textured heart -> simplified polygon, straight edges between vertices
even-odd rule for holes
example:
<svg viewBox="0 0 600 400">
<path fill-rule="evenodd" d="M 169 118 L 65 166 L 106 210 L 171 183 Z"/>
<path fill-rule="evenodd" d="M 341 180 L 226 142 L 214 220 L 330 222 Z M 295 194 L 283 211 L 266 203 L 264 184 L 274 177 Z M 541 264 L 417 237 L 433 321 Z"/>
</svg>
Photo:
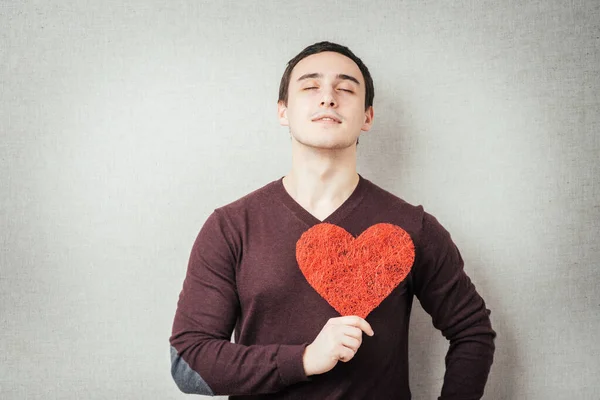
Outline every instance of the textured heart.
<svg viewBox="0 0 600 400">
<path fill-rule="evenodd" d="M 396 225 L 385 223 L 381 223 L 371 226 L 355 239 L 350 233 L 338 226 L 326 222 L 314 226 L 302 234 L 296 245 L 296 257 L 301 270 L 310 285 L 336 310 L 342 315 L 357 315 L 364 318 L 374 309 L 406 278 L 412 267 L 415 256 L 414 244 L 408 233 Z"/>
</svg>

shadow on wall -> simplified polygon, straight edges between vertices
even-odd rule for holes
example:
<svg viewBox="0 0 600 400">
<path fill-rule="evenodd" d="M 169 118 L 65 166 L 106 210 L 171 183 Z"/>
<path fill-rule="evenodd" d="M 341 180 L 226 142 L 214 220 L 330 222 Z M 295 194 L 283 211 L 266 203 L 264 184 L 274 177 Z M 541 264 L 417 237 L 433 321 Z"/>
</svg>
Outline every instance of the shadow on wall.
<svg viewBox="0 0 600 400">
<path fill-rule="evenodd" d="M 403 186 L 409 174 L 412 156 L 410 152 L 411 144 L 415 136 L 415 131 L 412 127 L 405 111 L 407 108 L 403 99 L 408 98 L 400 88 L 388 87 L 385 92 L 378 92 L 374 105 L 374 122 L 370 131 L 362 132 L 357 152 L 359 171 L 363 176 L 389 191 L 398 193 L 399 189 Z"/>
</svg>

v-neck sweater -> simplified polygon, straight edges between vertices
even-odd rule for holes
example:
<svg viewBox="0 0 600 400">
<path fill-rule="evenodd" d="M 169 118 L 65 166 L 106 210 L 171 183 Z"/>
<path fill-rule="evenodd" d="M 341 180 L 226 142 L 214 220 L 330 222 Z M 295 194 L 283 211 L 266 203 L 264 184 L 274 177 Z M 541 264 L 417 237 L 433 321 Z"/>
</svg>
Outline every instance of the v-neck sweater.
<svg viewBox="0 0 600 400">
<path fill-rule="evenodd" d="M 417 297 L 435 326 L 450 343 L 445 360 L 446 367 L 440 400 L 481 399 L 493 360 L 496 333 L 491 326 L 490 311 L 463 268 L 463 260 L 448 231 L 421 206 L 414 206 L 359 175 L 359 181 L 351 195 L 322 222 L 289 196 L 280 178 L 231 203 L 214 210 L 203 225 L 193 245 L 175 316 L 170 340 L 173 378 L 183 392 L 209 395 L 228 395 L 233 399 L 412 399 L 409 384 L 408 336 L 413 296 Z M 415 258 L 409 273 L 366 318 L 376 334 L 371 337 L 366 335 L 353 359 L 346 363 L 340 362 L 328 373 L 306 377 L 302 359 L 306 346 L 312 342 L 329 319 L 341 316 L 309 283 L 299 267 L 296 257 L 296 245 L 302 234 L 314 226 L 324 223 L 339 226 L 355 237 L 377 223 L 392 224 L 406 230 L 414 244 Z"/>
</svg>

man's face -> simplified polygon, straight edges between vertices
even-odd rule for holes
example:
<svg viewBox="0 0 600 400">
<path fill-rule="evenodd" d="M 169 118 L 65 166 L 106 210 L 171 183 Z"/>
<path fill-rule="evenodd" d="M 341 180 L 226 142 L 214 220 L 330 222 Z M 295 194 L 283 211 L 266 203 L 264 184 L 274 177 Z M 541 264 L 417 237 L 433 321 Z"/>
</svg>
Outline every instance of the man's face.
<svg viewBox="0 0 600 400">
<path fill-rule="evenodd" d="M 292 70 L 288 91 L 288 101 L 287 108 L 281 101 L 278 105 L 278 113 L 281 125 L 290 127 L 291 134 L 298 142 L 310 147 L 326 149 L 343 149 L 354 145 L 361 131 L 369 131 L 373 118 L 373 107 L 365 111 L 365 83 L 360 69 L 350 58 L 335 52 L 321 52 L 302 59 Z M 330 115 L 335 121 L 319 119 L 325 115 Z"/>
</svg>

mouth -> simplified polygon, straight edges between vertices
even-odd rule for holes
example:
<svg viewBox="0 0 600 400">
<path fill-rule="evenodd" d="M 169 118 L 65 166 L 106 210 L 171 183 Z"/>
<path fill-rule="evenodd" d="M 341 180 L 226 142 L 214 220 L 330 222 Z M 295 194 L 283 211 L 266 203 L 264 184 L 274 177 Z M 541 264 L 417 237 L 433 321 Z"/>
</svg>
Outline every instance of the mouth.
<svg viewBox="0 0 600 400">
<path fill-rule="evenodd" d="M 337 124 L 341 124 L 341 121 L 338 120 L 333 118 L 328 117 L 324 117 L 311 121 L 314 122 L 325 124 L 331 124 L 335 125 Z"/>
</svg>

